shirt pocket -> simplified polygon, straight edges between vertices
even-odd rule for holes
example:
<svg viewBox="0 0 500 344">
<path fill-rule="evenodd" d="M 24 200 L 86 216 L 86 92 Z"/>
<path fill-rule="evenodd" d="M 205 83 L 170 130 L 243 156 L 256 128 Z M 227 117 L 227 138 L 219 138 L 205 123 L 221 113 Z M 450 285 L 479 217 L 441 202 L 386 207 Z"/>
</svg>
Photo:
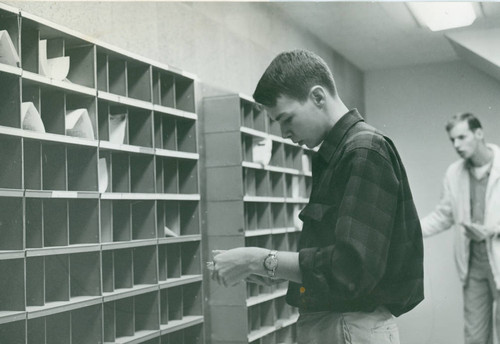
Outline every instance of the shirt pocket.
<svg viewBox="0 0 500 344">
<path fill-rule="evenodd" d="M 337 207 L 334 205 L 319 203 L 308 203 L 302 210 L 299 214 L 299 218 L 304 222 L 310 220 L 318 222 L 322 222 L 330 218 L 331 220 L 331 216 Z"/>
<path fill-rule="evenodd" d="M 371 337 L 372 343 L 383 344 L 398 344 L 400 343 L 398 327 L 396 323 L 390 323 L 371 329 Z"/>
<path fill-rule="evenodd" d="M 299 217 L 304 223 L 303 230 L 310 231 L 312 236 L 321 242 L 320 246 L 333 244 L 335 241 L 335 229 L 338 213 L 338 207 L 332 204 L 316 203 L 309 203 L 304 208 L 299 215 Z"/>
</svg>

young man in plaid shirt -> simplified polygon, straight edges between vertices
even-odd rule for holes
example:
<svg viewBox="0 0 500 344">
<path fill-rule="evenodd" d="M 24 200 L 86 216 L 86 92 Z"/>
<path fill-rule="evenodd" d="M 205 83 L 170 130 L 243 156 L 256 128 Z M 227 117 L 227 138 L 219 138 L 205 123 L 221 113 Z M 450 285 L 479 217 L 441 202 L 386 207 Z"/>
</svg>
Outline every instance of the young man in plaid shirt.
<svg viewBox="0 0 500 344">
<path fill-rule="evenodd" d="M 309 202 L 300 214 L 300 219 L 304 222 L 298 252 L 271 251 L 261 248 L 249 247 L 213 252 L 212 278 L 226 287 L 244 280 L 264 283 L 266 279 L 285 279 L 290 281 L 287 296 L 288 303 L 299 308 L 300 315 L 297 330 L 299 344 L 355 343 L 392 344 L 399 343 L 399 333 L 394 318 L 412 309 L 423 300 L 423 249 L 421 229 L 403 164 L 392 141 L 365 122 L 356 109 L 349 111 L 340 98 L 331 73 L 325 62 L 318 56 L 308 51 L 297 50 L 282 53 L 274 59 L 261 78 L 254 94 L 254 99 L 265 107 L 271 119 L 279 122 L 283 137 L 310 148 L 321 145 L 312 162 L 313 184 Z"/>
</svg>

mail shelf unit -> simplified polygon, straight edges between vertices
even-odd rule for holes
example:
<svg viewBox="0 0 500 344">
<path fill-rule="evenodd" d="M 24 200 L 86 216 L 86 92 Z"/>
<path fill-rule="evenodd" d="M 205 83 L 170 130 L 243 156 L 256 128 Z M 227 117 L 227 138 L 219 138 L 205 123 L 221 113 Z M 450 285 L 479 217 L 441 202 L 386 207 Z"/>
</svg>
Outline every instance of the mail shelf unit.
<svg viewBox="0 0 500 344">
<path fill-rule="evenodd" d="M 26 343 L 26 320 L 18 320 L 4 323 L 0 323 L 0 334 L 2 339 L 9 343 Z"/>
<path fill-rule="evenodd" d="M 3 104 L 0 108 L 0 126 L 19 128 L 20 126 L 20 120 L 21 106 L 20 102 L 21 96 L 21 92 L 20 71 L 18 75 L 4 71 L 2 67 L 10 68 L 11 67 L 0 63 L 0 104 Z"/>
<path fill-rule="evenodd" d="M 19 56 L 20 47 L 19 40 L 19 10 L 13 7 L 4 4 L 0 4 L 0 31 L 5 30 L 9 35 L 11 41 L 18 56 Z M 21 67 L 19 66 L 13 66 L 16 67 Z"/>
<path fill-rule="evenodd" d="M 62 247 L 77 248 L 83 246 L 99 245 L 99 213 L 98 194 L 89 194 L 90 198 L 65 198 L 59 197 L 51 198 L 39 197 L 33 193 L 27 194 L 25 199 L 26 215 L 26 222 L 25 226 L 26 236 L 26 248 L 29 252 L 34 251 L 41 252 L 45 249 L 50 251 L 56 249 L 62 249 Z"/>
<path fill-rule="evenodd" d="M 99 245 L 99 204 L 97 158 L 97 142 L 50 134 L 43 135 L 26 131 L 24 139 L 23 152 L 24 159 L 25 217 L 26 250 L 30 251 L 42 252 L 45 248 L 50 251 L 56 248 L 60 249 L 64 246 Z"/>
<path fill-rule="evenodd" d="M 0 104 L 3 104 L 0 108 L 0 126 L 19 128 L 20 127 L 21 99 L 21 77 L 20 79 L 21 70 L 17 68 L 14 73 L 9 70 L 10 66 L 0 63 Z"/>
<path fill-rule="evenodd" d="M 27 324 L 27 343 L 33 344 L 66 343 L 97 343 L 102 342 L 102 306 L 99 304 L 72 310 L 37 318 L 28 319 Z M 18 343 L 24 343 L 23 340 Z"/>
<path fill-rule="evenodd" d="M 161 128 L 161 131 L 157 130 L 159 136 L 161 132 L 161 140 L 157 138 L 157 148 L 193 153 L 197 153 L 196 128 L 196 121 L 189 117 L 180 117 L 176 118 L 167 114 L 162 114 L 156 111 L 156 121 L 155 129 Z"/>
<path fill-rule="evenodd" d="M 106 171 L 108 182 L 101 190 L 101 228 L 103 269 L 108 277 L 103 277 L 104 302 L 104 343 L 163 343 L 169 338 L 198 338 L 204 343 L 203 332 L 201 257 L 201 239 L 199 205 L 200 199 L 199 190 L 196 115 L 194 103 L 194 79 L 187 74 L 105 45 L 97 45 L 97 73 L 100 170 Z M 114 130 L 121 125 L 122 132 L 117 136 Z M 178 314 L 170 319 L 163 314 Z"/>
<path fill-rule="evenodd" d="M 58 317 L 62 313 L 74 310 L 81 310 L 88 307 L 102 304 L 100 259 L 99 247 L 77 253 L 27 256 L 26 261 L 26 304 L 28 321 L 40 318 L 49 321 L 49 317 Z M 67 327 L 59 325 L 62 334 L 67 332 L 68 336 L 75 335 L 76 328 Z M 56 342 L 64 342 L 63 338 Z M 31 322 L 35 324 L 36 320 Z"/>
<path fill-rule="evenodd" d="M 21 95 L 20 90 L 21 85 L 20 80 L 21 72 L 20 63 L 14 60 L 3 58 L 4 52 L 0 52 L 0 59 L 0 125 L 10 127 L 20 127 L 20 99 Z M 10 40 L 14 49 L 11 55 L 20 57 L 20 39 L 19 10 L 0 3 L 0 32 L 3 30 L 8 37 L 4 37 L 4 41 Z M 8 50 L 10 47 L 4 46 L 3 48 Z"/>
<path fill-rule="evenodd" d="M 156 184 L 157 192 L 162 192 L 170 194 L 176 194 L 180 197 L 189 198 L 188 195 L 195 195 L 199 193 L 198 180 L 197 160 L 193 159 L 190 157 L 187 158 L 174 156 L 169 154 L 156 156 L 156 173 L 157 182 Z"/>
<path fill-rule="evenodd" d="M 0 259 L 5 258 L 22 258 L 24 246 L 23 228 L 24 206 L 24 192 L 22 184 L 22 138 L 8 134 L 9 128 L 0 128 L 0 158 L 2 162 L 0 169 L 0 221 L 1 225 L 0 236 Z M 0 313 L 2 310 L 2 304 L 0 301 Z M 6 290 L 15 291 L 15 289 L 8 288 Z M 11 266 L 11 264 L 7 264 L 6 267 Z"/>
<path fill-rule="evenodd" d="M 34 133 L 26 130 L 23 134 L 24 138 L 23 152 L 24 156 L 24 187 L 29 191 L 41 194 L 49 194 L 53 191 L 69 192 L 74 195 L 87 193 L 94 194 L 98 193 L 98 160 L 97 141 L 93 141 L 56 135 Z"/>
<path fill-rule="evenodd" d="M 24 247 L 23 246 L 23 229 L 24 203 L 22 191 L 18 190 L 14 191 L 8 190 L 6 191 L 0 191 L 0 221 L 1 225 L 0 238 L 0 260 L 3 253 L 6 258 L 19 256 L 22 257 Z"/>
<path fill-rule="evenodd" d="M 159 64 L 115 48 L 100 44 L 97 48 L 97 87 L 101 97 L 108 99 L 115 99 L 131 104 L 137 104 L 163 112 L 173 112 L 177 114 L 185 113 L 189 116 L 195 114 L 194 78 L 186 73 L 176 70 L 171 67 Z"/>
<path fill-rule="evenodd" d="M 157 202 L 157 227 L 160 233 L 159 236 L 165 236 L 165 240 L 177 240 L 177 238 L 172 236 L 171 232 L 175 233 L 175 236 L 182 238 L 194 237 L 198 237 L 201 235 L 199 225 L 200 221 L 199 206 L 199 202 L 195 200 L 161 200 Z"/>
<path fill-rule="evenodd" d="M 169 243 L 159 246 L 160 258 L 160 287 L 155 280 L 156 276 L 156 259 L 152 259 L 151 247 L 146 251 L 140 252 L 124 249 L 115 251 L 113 255 L 107 255 L 110 262 L 105 265 L 115 265 L 115 286 L 123 288 L 119 291 L 105 293 L 104 326 L 105 342 L 134 343 L 145 340 L 156 338 L 167 333 L 175 332 L 203 323 L 201 295 L 201 280 L 199 261 L 199 242 L 194 241 L 190 244 L 184 243 L 172 249 Z M 145 266 L 148 271 L 144 272 L 136 271 Z M 171 251 L 173 255 L 167 257 L 166 251 Z M 113 281 L 104 284 L 112 287 Z M 167 276 L 166 268 L 172 270 Z"/>
<path fill-rule="evenodd" d="M 160 68 L 153 67 L 153 103 L 159 107 L 174 108 L 183 111 L 192 113 L 195 112 L 194 83 L 192 79 L 181 72 L 169 71 L 163 70 Z"/>
<path fill-rule="evenodd" d="M 120 243 L 134 241 L 145 241 L 156 240 L 155 217 L 155 200 L 127 199 L 101 199 L 101 238 L 103 244 L 114 243 Z M 122 196 L 127 198 L 127 195 Z"/>
<path fill-rule="evenodd" d="M 158 259 L 157 252 L 157 247 L 153 241 L 145 241 L 133 247 L 123 248 L 116 248 L 110 245 L 103 247 L 102 260 L 103 268 L 108 274 L 103 277 L 103 291 L 106 299 L 107 297 L 111 298 L 116 294 L 123 294 L 132 293 L 139 289 L 148 289 L 147 286 L 152 286 L 157 289 L 158 282 L 157 273 L 157 263 Z"/>
<path fill-rule="evenodd" d="M 5 278 L 0 289 L 0 342 L 37 344 L 70 343 L 204 343 L 203 297 L 201 259 L 200 201 L 195 96 L 195 76 L 124 51 L 6 5 L 0 4 L 0 30 L 12 40 L 13 52 L 19 56 L 19 63 L 0 63 L 0 221 L 0 271 Z"/>
<path fill-rule="evenodd" d="M 103 255 L 103 266 L 113 278 L 104 279 L 105 298 L 110 300 L 105 308 L 105 342 L 128 343 L 159 343 L 167 340 L 169 336 L 196 337 L 202 341 L 203 316 L 201 295 L 193 301 L 189 299 L 184 302 L 200 310 L 194 313 L 182 310 L 183 304 L 176 298 L 175 287 L 190 298 L 190 284 L 196 283 L 201 293 L 201 241 L 199 211 L 198 170 L 198 158 L 196 136 L 196 114 L 193 107 L 178 109 L 176 102 L 165 104 L 158 103 L 152 104 L 146 103 L 144 97 L 133 97 L 128 92 L 131 86 L 125 80 L 122 85 L 120 75 L 129 72 L 131 63 L 98 49 L 98 64 L 107 65 L 101 74 L 105 81 L 100 80 L 98 66 L 100 149 L 100 155 L 108 174 L 107 188 L 101 197 L 101 236 L 106 243 Z M 122 143 L 111 140 L 112 118 L 117 114 L 123 114 L 126 122 Z M 151 240 L 155 240 L 155 259 L 151 258 L 152 252 L 137 263 L 137 252 L 128 248 L 117 250 L 112 248 L 147 245 Z M 149 262 L 155 262 L 153 280 L 145 284 L 137 280 L 137 270 Z M 150 297 L 144 302 L 126 295 L 144 295 L 146 291 Z M 157 317 L 164 312 L 181 315 L 176 318 Z M 162 70 L 161 73 L 167 74 L 174 78 L 174 74 Z M 160 69 L 154 66 L 155 73 L 160 73 Z M 165 296 L 174 287 L 170 297 Z M 110 83 L 109 88 L 105 88 L 106 81 Z M 150 304 L 145 310 L 143 303 Z M 194 92 L 188 96 L 194 98 Z M 162 313 L 158 313 L 158 304 Z M 146 317 L 148 321 L 139 319 Z"/>
<path fill-rule="evenodd" d="M 0 334 L 2 339 L 17 339 L 21 338 L 19 334 L 15 333 L 14 329 L 22 328 L 20 321 L 26 318 L 25 293 L 25 289 L 26 285 L 24 279 L 24 261 L 23 257 L 8 256 L 0 258 L 0 272 L 6 277 L 1 280 L 0 285 L 2 292 L 0 295 Z"/>
<path fill-rule="evenodd" d="M 199 278 L 197 281 L 186 283 L 180 285 L 170 284 L 165 284 L 160 291 L 160 326 L 162 334 L 174 332 L 173 329 L 179 329 L 189 324 L 194 325 L 198 324 L 203 315 L 202 304 L 202 282 Z M 196 337 L 202 337 L 202 333 L 192 333 Z"/>
<path fill-rule="evenodd" d="M 123 149 L 110 149 L 104 144 L 100 146 L 100 155 L 101 162 L 105 161 L 105 165 L 109 168 L 106 172 L 108 176 L 108 183 L 106 191 L 113 194 L 119 193 L 126 194 L 136 193 L 137 194 L 155 194 L 154 155 L 150 149 L 149 154 L 143 154 L 138 151 Z"/>
<path fill-rule="evenodd" d="M 214 249 L 227 249 L 243 246 L 255 246 L 284 251 L 296 251 L 300 225 L 295 219 L 308 200 L 311 182 L 310 167 L 303 164 L 303 155 L 310 156 L 310 150 L 281 137 L 279 124 L 269 119 L 265 111 L 250 98 L 239 94 L 230 95 L 220 94 L 203 97 L 203 115 L 200 120 L 203 136 L 202 163 L 206 172 L 206 184 L 203 190 L 206 199 L 207 253 Z M 298 311 L 285 304 L 287 282 L 265 286 L 249 283 L 242 283 L 229 289 L 221 288 L 207 276 L 205 293 L 209 295 L 206 312 L 210 317 L 210 330 L 212 343 L 290 343 L 296 341 L 295 328 Z"/>
<path fill-rule="evenodd" d="M 202 302 L 202 283 L 201 268 L 199 262 L 201 258 L 201 248 L 200 241 L 193 238 L 189 241 L 172 241 L 172 238 L 164 239 L 164 243 L 159 246 L 160 258 L 159 270 L 160 286 L 160 326 L 162 335 L 175 332 L 176 329 L 180 329 L 190 326 L 199 324 L 203 317 Z M 202 330 L 195 330 L 191 334 L 187 332 L 183 334 L 179 333 L 177 335 L 189 338 L 199 338 L 192 343 L 203 342 Z M 170 336 L 166 336 L 161 340 L 165 340 Z M 173 334 L 169 337 L 173 337 L 177 334 Z M 191 342 L 185 341 L 186 344 Z"/>
<path fill-rule="evenodd" d="M 21 62 L 23 73 L 31 78 L 37 78 L 46 82 L 70 89 L 74 89 L 95 94 L 96 83 L 95 70 L 95 45 L 82 35 L 25 12 L 21 10 Z M 69 60 L 69 68 L 64 60 Z M 46 51 L 42 50 L 46 45 Z M 48 68 L 45 69 L 47 61 Z"/>
<path fill-rule="evenodd" d="M 197 117 L 194 113 L 194 85 L 193 81 L 184 76 L 161 70 L 157 68 L 153 68 L 153 87 L 154 121 L 155 148 L 175 151 L 179 151 L 197 153 L 196 128 L 196 121 Z"/>
<path fill-rule="evenodd" d="M 22 139 L 14 135 L 10 135 L 10 128 L 0 128 L 0 157 L 2 160 L 2 166 L 0 166 L 0 190 L 22 190 Z"/>
<path fill-rule="evenodd" d="M 138 343 L 146 341 L 150 339 L 159 337 L 159 293 L 157 289 L 126 297 L 116 297 L 111 300 L 104 303 L 104 343 Z"/>
<path fill-rule="evenodd" d="M 156 342 L 151 342 L 151 344 L 200 344 L 204 343 L 203 331 L 203 327 L 200 325 L 196 325 L 191 328 L 167 334 L 161 336 L 160 341 Z"/>
<path fill-rule="evenodd" d="M 100 140 L 119 145 L 128 144 L 133 146 L 151 148 L 153 147 L 153 117 L 151 108 L 144 108 L 126 105 L 119 102 L 103 100 L 100 99 L 98 103 L 99 114 L 98 115 Z"/>
<path fill-rule="evenodd" d="M 32 119 L 32 112 L 37 113 L 43 125 L 42 129 L 38 127 L 32 132 L 66 135 L 70 138 L 77 138 L 89 140 L 97 140 L 97 106 L 95 96 L 92 92 L 81 93 L 70 88 L 64 88 L 47 83 L 48 79 L 39 78 L 33 74 L 23 76 L 22 81 L 22 97 L 23 105 L 32 104 L 34 108 L 26 115 L 26 119 Z M 30 129 L 30 123 L 23 122 L 23 128 Z"/>
<path fill-rule="evenodd" d="M 190 241 L 184 240 L 185 241 L 169 242 L 167 238 L 164 243 L 159 246 L 159 278 L 162 284 L 177 283 L 182 283 L 186 281 L 195 281 L 200 277 L 201 273 L 199 262 L 201 257 L 200 242 L 193 237 Z"/>
</svg>

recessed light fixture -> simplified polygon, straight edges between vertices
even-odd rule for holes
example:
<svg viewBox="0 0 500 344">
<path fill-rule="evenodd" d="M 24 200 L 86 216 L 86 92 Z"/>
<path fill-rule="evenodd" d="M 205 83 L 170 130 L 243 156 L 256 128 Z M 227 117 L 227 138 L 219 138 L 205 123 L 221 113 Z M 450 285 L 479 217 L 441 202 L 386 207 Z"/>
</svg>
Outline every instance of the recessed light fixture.
<svg viewBox="0 0 500 344">
<path fill-rule="evenodd" d="M 437 31 L 471 25 L 475 20 L 477 16 L 473 3 L 469 2 L 436 2 L 431 1 L 427 2 L 407 2 L 406 4 L 419 23 L 423 26 L 427 26 L 431 31 Z"/>
</svg>

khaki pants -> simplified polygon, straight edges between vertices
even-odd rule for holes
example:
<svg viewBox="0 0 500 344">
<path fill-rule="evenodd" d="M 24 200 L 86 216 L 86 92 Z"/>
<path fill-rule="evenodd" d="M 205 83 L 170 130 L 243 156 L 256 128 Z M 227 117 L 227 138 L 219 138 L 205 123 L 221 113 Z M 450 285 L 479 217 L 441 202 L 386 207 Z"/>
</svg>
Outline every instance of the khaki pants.
<svg viewBox="0 0 500 344">
<path fill-rule="evenodd" d="M 340 313 L 331 312 L 301 313 L 297 323 L 297 328 L 298 344 L 399 344 L 399 331 L 393 315 L 384 307 L 379 307 L 374 312 L 368 313 L 362 312 Z"/>
<path fill-rule="evenodd" d="M 498 337 L 500 329 L 500 307 L 497 306 L 500 302 L 500 291 L 496 287 L 492 273 L 484 243 L 480 243 L 472 246 L 468 276 L 464 288 L 464 312 L 465 344 L 490 344 L 494 343 L 493 339 L 495 327 Z M 496 302 L 496 307 L 493 306 Z"/>
</svg>

